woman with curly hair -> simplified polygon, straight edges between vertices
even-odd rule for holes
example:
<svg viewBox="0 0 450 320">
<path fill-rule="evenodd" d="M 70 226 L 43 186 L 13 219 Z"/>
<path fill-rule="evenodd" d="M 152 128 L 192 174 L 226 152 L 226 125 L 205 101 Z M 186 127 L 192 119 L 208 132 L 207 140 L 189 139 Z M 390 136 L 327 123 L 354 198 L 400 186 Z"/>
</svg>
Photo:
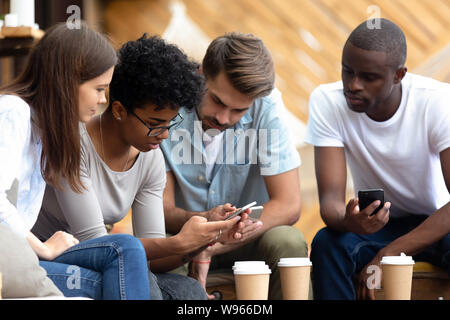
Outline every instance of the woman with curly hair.
<svg viewBox="0 0 450 320">
<path fill-rule="evenodd" d="M 181 265 L 194 256 L 196 251 L 217 240 L 220 233 L 222 242 L 235 234 L 242 226 L 238 217 L 227 221 L 208 222 L 204 217 L 192 217 L 177 235 L 166 238 L 163 205 L 163 192 L 166 180 L 164 156 L 158 146 L 183 119 L 177 112 L 181 105 L 192 110 L 201 100 L 204 89 L 204 81 L 198 70 L 198 64 L 191 62 L 181 50 L 157 37 L 142 36 L 139 40 L 127 42 L 118 52 L 119 59 L 110 87 L 110 103 L 105 111 L 81 128 L 81 179 L 86 189 L 81 195 L 67 189 L 63 192 L 53 187 L 47 189 L 40 217 L 33 230 L 40 238 L 45 239 L 55 230 L 61 229 L 69 231 L 81 240 L 91 239 L 106 235 L 105 225 L 120 222 L 131 208 L 134 235 L 140 239 L 145 249 L 151 270 L 150 277 L 151 299 L 206 299 L 205 291 L 197 281 L 185 276 L 165 273 Z"/>
<path fill-rule="evenodd" d="M 81 162 L 79 123 L 84 123 L 91 119 L 99 105 L 106 103 L 105 91 L 111 80 L 117 59 L 116 53 L 105 37 L 82 23 L 79 29 L 69 29 L 64 22 L 50 28 L 30 53 L 23 72 L 17 79 L 0 89 L 0 222 L 25 238 L 40 260 L 40 264 L 47 272 L 48 276 L 65 296 L 80 296 L 98 299 L 146 299 L 150 297 L 145 253 L 140 241 L 130 235 L 112 235 L 81 242 L 71 234 L 56 229 L 44 239 L 39 240 L 31 230 L 38 217 L 46 185 L 61 191 L 71 192 L 78 195 L 89 185 L 83 181 L 83 172 L 79 171 Z M 17 197 L 11 196 L 13 190 L 17 190 Z"/>
</svg>

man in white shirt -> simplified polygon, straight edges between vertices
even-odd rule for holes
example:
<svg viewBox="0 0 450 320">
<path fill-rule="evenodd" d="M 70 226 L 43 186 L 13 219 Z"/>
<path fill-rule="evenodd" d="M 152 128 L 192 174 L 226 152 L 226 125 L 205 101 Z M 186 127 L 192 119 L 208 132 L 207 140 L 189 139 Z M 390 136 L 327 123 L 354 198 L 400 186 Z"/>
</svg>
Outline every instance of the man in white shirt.
<svg viewBox="0 0 450 320">
<path fill-rule="evenodd" d="M 315 160 L 320 203 L 320 213 L 327 227 L 319 231 L 313 240 L 311 256 L 313 264 L 314 293 L 316 299 L 374 299 L 374 289 L 370 284 L 374 274 L 367 272 L 369 266 L 379 266 L 382 256 L 406 254 L 414 256 L 416 260 L 428 261 L 444 268 L 450 273 L 450 106 L 450 85 L 431 79 L 407 73 L 407 69 L 404 65 L 406 57 L 406 41 L 401 29 L 389 20 L 380 19 L 380 28 L 373 28 L 373 21 L 364 22 L 351 33 L 343 49 L 342 62 L 342 81 L 318 86 L 310 96 L 308 128 L 306 142 L 315 145 Z M 375 201 L 364 209 L 360 208 L 357 198 L 345 203 L 346 176 L 346 162 L 350 167 L 356 190 L 383 188 L 386 202 L 376 214 L 371 215 L 381 203 Z"/>
</svg>

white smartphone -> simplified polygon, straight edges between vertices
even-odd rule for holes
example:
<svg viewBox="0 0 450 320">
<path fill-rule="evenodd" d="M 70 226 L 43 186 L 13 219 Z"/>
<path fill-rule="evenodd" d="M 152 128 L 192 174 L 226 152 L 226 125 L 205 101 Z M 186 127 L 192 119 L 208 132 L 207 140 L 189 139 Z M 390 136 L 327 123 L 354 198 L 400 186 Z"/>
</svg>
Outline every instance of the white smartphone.
<svg viewBox="0 0 450 320">
<path fill-rule="evenodd" d="M 250 217 L 251 218 L 259 220 L 262 214 L 264 208 L 262 207 L 264 206 L 255 206 L 251 208 L 251 212 Z"/>
<path fill-rule="evenodd" d="M 249 208 L 253 207 L 258 203 L 255 201 L 243 207 L 235 212 L 225 219 L 225 220 L 229 220 L 240 214 L 244 211 L 248 209 Z"/>
</svg>

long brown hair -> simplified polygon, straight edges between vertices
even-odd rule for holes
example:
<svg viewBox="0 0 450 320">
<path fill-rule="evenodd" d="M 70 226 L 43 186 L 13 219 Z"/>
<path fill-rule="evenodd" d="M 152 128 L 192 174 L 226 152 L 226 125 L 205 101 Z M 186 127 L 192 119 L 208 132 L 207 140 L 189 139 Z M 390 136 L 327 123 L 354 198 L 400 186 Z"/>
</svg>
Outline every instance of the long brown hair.
<svg viewBox="0 0 450 320">
<path fill-rule="evenodd" d="M 37 130 L 42 142 L 41 171 L 44 180 L 49 184 L 61 188 L 60 178 L 64 178 L 72 189 L 76 192 L 81 192 L 83 188 L 80 178 L 80 157 L 79 112 L 79 86 L 85 82 L 99 76 L 117 63 L 116 53 L 106 38 L 99 33 L 91 29 L 83 22 L 79 29 L 69 29 L 65 23 L 56 24 L 48 30 L 44 36 L 31 51 L 23 71 L 15 80 L 0 89 L 1 94 L 13 94 L 19 96 L 30 105 L 33 124 Z"/>
</svg>

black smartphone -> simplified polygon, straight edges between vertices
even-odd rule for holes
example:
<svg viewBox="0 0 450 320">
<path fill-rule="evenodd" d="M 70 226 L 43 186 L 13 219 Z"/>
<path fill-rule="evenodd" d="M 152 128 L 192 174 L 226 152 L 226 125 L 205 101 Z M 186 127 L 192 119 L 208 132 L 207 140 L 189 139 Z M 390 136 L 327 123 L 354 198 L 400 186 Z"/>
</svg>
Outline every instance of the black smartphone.
<svg viewBox="0 0 450 320">
<path fill-rule="evenodd" d="M 370 189 L 366 190 L 361 190 L 358 192 L 359 204 L 360 211 L 364 210 L 364 209 L 372 203 L 377 200 L 381 201 L 380 205 L 375 209 L 371 215 L 375 214 L 383 207 L 384 203 L 384 190 L 382 189 Z"/>
</svg>

